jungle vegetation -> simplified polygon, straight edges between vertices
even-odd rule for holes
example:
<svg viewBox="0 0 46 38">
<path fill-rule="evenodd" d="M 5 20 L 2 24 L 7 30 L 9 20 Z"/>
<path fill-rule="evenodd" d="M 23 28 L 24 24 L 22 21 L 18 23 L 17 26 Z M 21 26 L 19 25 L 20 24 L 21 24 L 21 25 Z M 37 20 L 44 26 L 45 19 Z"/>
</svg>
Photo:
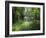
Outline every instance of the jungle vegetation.
<svg viewBox="0 0 46 38">
<path fill-rule="evenodd" d="M 40 30 L 40 8 L 34 7 L 13 7 L 12 10 L 12 31 L 22 31 L 35 30 Z"/>
</svg>

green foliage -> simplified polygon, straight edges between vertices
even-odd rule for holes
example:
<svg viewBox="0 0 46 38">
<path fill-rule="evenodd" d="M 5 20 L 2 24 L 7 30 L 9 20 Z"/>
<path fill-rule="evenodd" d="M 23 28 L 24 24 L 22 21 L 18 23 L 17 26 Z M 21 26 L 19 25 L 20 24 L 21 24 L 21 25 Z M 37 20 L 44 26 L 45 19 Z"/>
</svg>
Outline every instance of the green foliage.
<svg viewBox="0 0 46 38">
<path fill-rule="evenodd" d="M 12 31 L 20 31 L 33 30 L 40 30 L 40 8 L 36 8 L 24 7 L 13 7 L 12 10 L 12 15 L 13 13 L 12 18 L 12 24 L 13 22 L 12 27 Z"/>
</svg>

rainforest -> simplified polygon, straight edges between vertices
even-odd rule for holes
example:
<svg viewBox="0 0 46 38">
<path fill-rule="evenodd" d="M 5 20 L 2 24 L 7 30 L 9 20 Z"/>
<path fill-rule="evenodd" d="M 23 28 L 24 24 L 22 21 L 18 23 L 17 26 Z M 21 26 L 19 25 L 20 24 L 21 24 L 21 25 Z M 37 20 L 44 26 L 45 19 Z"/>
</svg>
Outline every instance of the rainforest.
<svg viewBox="0 0 46 38">
<path fill-rule="evenodd" d="M 27 31 L 36 30 L 40 30 L 40 8 L 36 7 L 12 7 L 12 31 Z"/>
</svg>

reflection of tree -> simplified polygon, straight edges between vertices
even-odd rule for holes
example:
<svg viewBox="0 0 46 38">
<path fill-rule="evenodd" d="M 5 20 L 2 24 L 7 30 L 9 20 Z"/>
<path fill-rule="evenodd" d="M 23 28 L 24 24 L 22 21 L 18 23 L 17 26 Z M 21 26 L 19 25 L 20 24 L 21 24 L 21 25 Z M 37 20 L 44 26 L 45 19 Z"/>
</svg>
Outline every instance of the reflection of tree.
<svg viewBox="0 0 46 38">
<path fill-rule="evenodd" d="M 12 20 L 13 18 L 13 26 L 14 26 L 13 30 L 34 30 L 40 29 L 40 8 L 36 8 L 24 7 L 26 8 L 22 7 L 13 7 L 12 11 L 13 15 L 12 18 L 13 16 Z M 18 28 L 19 29 L 17 29 L 17 28 Z"/>
</svg>

